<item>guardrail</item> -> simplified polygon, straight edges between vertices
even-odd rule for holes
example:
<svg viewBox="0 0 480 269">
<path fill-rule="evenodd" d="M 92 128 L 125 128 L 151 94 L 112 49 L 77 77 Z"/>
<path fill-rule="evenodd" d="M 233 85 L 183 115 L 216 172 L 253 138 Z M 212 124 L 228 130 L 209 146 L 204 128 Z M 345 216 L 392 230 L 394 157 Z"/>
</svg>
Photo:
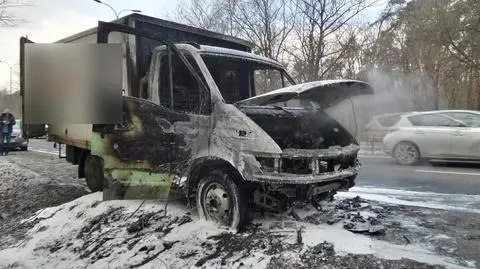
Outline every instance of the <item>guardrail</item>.
<svg viewBox="0 0 480 269">
<path fill-rule="evenodd" d="M 379 142 L 369 141 L 361 141 L 360 144 L 360 150 L 359 154 L 379 155 L 387 155 L 384 151 L 383 143 Z"/>
</svg>

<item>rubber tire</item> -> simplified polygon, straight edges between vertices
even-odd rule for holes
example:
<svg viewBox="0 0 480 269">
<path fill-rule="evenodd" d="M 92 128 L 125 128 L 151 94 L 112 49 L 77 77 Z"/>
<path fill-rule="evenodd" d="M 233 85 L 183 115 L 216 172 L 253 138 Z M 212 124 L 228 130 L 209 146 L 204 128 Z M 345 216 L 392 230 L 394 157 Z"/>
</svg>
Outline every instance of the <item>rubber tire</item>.
<svg viewBox="0 0 480 269">
<path fill-rule="evenodd" d="M 84 162 L 84 171 L 86 183 L 89 189 L 93 192 L 102 191 L 103 189 L 104 180 L 103 163 L 102 159 L 100 157 L 92 155 L 88 155 Z"/>
<path fill-rule="evenodd" d="M 225 190 L 232 199 L 230 200 L 232 209 L 233 206 L 233 213 L 230 217 L 226 226 L 236 230 L 243 228 L 247 224 L 249 219 L 248 204 L 243 188 L 236 183 L 231 176 L 222 171 L 216 170 L 211 172 L 202 178 L 201 178 L 197 187 L 196 204 L 199 216 L 203 219 L 208 220 L 207 215 L 205 212 L 205 206 L 202 202 L 205 195 L 206 187 L 211 183 L 216 183 L 222 185 Z"/>
<path fill-rule="evenodd" d="M 22 150 L 20 151 L 27 151 L 28 150 L 28 146 L 23 147 L 19 148 Z"/>
<path fill-rule="evenodd" d="M 392 154 L 397 163 L 403 165 L 413 165 L 417 163 L 419 161 L 420 157 L 420 153 L 418 147 L 414 144 L 410 142 L 404 142 L 406 141 L 402 142 L 401 142 L 396 145 L 393 151 L 393 154 Z M 407 144 L 413 147 L 416 151 L 416 158 L 410 162 L 403 162 L 398 160 L 395 153 L 399 145 L 401 145 L 402 144 Z"/>
</svg>

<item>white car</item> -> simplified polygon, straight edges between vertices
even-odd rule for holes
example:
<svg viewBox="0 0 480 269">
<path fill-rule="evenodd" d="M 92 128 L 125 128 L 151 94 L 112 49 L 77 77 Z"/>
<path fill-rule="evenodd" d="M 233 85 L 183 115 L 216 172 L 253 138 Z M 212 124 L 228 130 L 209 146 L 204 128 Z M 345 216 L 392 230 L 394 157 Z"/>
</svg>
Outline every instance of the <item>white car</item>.
<svg viewBox="0 0 480 269">
<path fill-rule="evenodd" d="M 402 115 L 400 120 L 390 129 L 390 133 L 385 136 L 383 140 L 386 152 L 394 158 L 398 163 L 408 165 L 414 164 L 420 159 L 438 159 L 449 160 L 480 161 L 480 112 L 464 110 L 444 110 L 440 111 L 418 112 Z"/>
</svg>

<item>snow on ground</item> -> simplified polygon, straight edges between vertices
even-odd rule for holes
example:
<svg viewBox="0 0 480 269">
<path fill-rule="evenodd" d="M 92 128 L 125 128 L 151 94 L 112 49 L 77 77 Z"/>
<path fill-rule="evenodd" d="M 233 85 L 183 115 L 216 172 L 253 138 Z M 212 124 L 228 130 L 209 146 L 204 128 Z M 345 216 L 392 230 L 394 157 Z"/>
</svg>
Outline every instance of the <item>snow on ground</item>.
<svg viewBox="0 0 480 269">
<path fill-rule="evenodd" d="M 148 258 L 150 253 L 158 253 L 154 261 L 149 262 L 149 266 L 156 265 L 160 266 L 164 263 L 175 264 L 179 267 L 185 265 L 184 259 L 174 258 L 177 256 L 188 255 L 188 251 L 197 251 L 200 246 L 199 242 L 206 240 L 208 236 L 216 235 L 224 231 L 208 223 L 191 217 L 188 213 L 188 209 L 181 205 L 171 204 L 167 207 L 167 215 L 164 214 L 165 205 L 154 201 L 147 201 L 143 205 L 141 201 L 102 201 L 102 193 L 93 193 L 57 207 L 52 207 L 42 211 L 35 217 L 40 220 L 28 233 L 28 239 L 12 248 L 6 249 L 0 252 L 0 265 L 5 267 L 36 268 L 82 268 L 87 267 L 102 268 L 135 267 Z M 150 229 L 146 230 L 149 220 L 145 216 L 153 217 L 156 225 L 154 230 Z M 165 255 L 159 255 L 166 250 L 171 250 Z"/>
<path fill-rule="evenodd" d="M 291 263 L 299 262 L 301 255 L 325 241 L 333 244 L 336 253 L 340 256 L 352 254 L 372 255 L 379 258 L 392 260 L 409 259 L 424 263 L 444 265 L 450 268 L 467 268 L 456 264 L 455 260 L 435 253 L 420 244 L 399 245 L 384 241 L 365 235 L 352 233 L 344 229 L 340 222 L 332 225 L 290 221 L 283 224 L 293 223 L 293 229 L 283 229 L 275 230 L 271 224 L 283 222 L 281 217 L 270 216 L 256 221 L 256 225 L 263 228 L 256 232 L 236 233 L 216 226 L 212 223 L 201 221 L 180 203 L 169 203 L 166 213 L 164 203 L 153 201 L 102 201 L 102 193 L 93 193 L 56 207 L 50 207 L 38 213 L 30 222 L 40 220 L 28 233 L 27 239 L 13 247 L 0 251 L 0 267 L 15 268 L 157 268 L 164 266 L 168 268 L 201 267 L 217 268 L 221 263 L 227 268 L 265 268 L 275 258 L 285 259 L 285 255 L 290 255 L 287 260 Z M 303 245 L 297 244 L 296 229 L 303 226 Z M 254 253 L 248 252 L 249 248 L 259 248 Z M 256 239 L 250 238 L 257 233 Z M 261 244 L 270 244 L 262 247 Z M 274 255 L 281 252 L 280 256 Z"/>
<path fill-rule="evenodd" d="M 132 213 L 142 214 L 155 213 L 160 218 L 159 222 L 172 223 L 171 226 L 166 225 L 165 229 L 173 229 L 180 221 L 180 216 L 185 216 L 187 209 L 171 205 L 167 208 L 168 215 L 164 217 L 164 206 L 154 202 L 146 202 L 141 207 L 141 211 L 136 211 L 142 201 L 108 201 L 102 202 L 102 193 L 94 193 L 57 207 L 52 207 L 41 212 L 36 218 L 44 220 L 37 223 L 28 234 L 29 239 L 25 243 L 1 252 L 0 257 L 4 257 L 1 265 L 12 265 L 27 268 L 83 268 L 90 265 L 93 260 L 98 261 L 94 264 L 95 268 L 113 268 L 137 265 L 151 252 L 159 252 L 165 250 L 170 242 L 180 241 L 185 242 L 192 240 L 198 241 L 197 237 L 204 240 L 206 236 L 218 233 L 218 229 L 199 220 L 192 221 L 190 217 L 185 218 L 189 223 L 170 232 L 164 238 L 161 231 L 145 233 L 137 239 L 138 232 L 144 229 L 148 220 L 142 220 L 132 215 Z M 141 238 L 141 244 L 131 244 Z M 147 250 L 141 251 L 142 247 L 149 245 Z"/>
<path fill-rule="evenodd" d="M 85 184 L 76 179 L 75 167 L 71 165 L 67 167 L 64 160 L 59 160 L 54 157 L 47 157 L 43 154 L 36 154 L 32 153 L 26 156 L 23 152 L 12 152 L 8 156 L 0 158 L 0 231 L 2 231 L 2 240 L 0 240 L 0 249 L 22 238 L 24 232 L 31 228 L 32 224 L 24 225 L 20 225 L 20 220 L 33 214 L 38 210 L 51 206 L 59 205 L 72 200 L 87 193 Z"/>
<path fill-rule="evenodd" d="M 434 209 L 439 209 L 459 211 L 475 213 L 480 213 L 480 195 L 443 194 L 442 193 L 424 192 L 401 190 L 377 188 L 373 187 L 354 187 L 349 190 L 349 192 L 343 192 L 338 194 L 338 197 L 347 198 L 352 198 L 356 196 L 360 196 L 365 199 L 387 203 L 401 205 L 422 207 Z"/>
</svg>

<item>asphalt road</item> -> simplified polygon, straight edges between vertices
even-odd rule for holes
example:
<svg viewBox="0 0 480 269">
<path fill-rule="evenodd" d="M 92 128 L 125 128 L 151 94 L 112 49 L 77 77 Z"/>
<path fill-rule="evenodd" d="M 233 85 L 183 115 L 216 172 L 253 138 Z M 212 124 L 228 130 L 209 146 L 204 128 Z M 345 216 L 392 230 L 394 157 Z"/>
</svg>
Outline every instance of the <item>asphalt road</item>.
<svg viewBox="0 0 480 269">
<path fill-rule="evenodd" d="M 54 146 L 54 142 L 48 141 L 45 139 L 30 139 L 29 141 L 29 145 L 28 147 L 30 151 L 34 151 L 43 153 L 51 155 L 59 155 L 59 149 L 61 149 L 62 156 L 66 155 L 65 154 L 65 145 L 61 145 L 61 148 L 57 145 L 56 149 Z"/>
<path fill-rule="evenodd" d="M 403 166 L 396 163 L 393 159 L 386 156 L 373 156 L 363 155 L 358 158 L 362 162 L 362 167 L 356 182 L 356 186 L 367 187 L 372 186 L 389 189 L 402 189 L 414 191 L 443 193 L 454 194 L 480 194 L 480 164 L 454 164 L 438 163 L 432 164 L 427 162 L 411 166 Z"/>
<path fill-rule="evenodd" d="M 425 192 L 429 192 L 455 194 L 480 194 L 480 164 L 475 165 L 469 164 L 435 164 L 425 163 L 412 166 L 404 166 L 396 164 L 394 160 L 386 156 L 378 156 L 360 155 L 359 159 L 363 165 L 356 181 L 356 186 L 363 187 L 373 187 L 389 189 L 398 189 Z M 29 150 L 58 156 L 59 152 L 58 148 L 53 148 L 53 142 L 46 141 L 45 139 L 31 139 L 29 143 Z M 66 147 L 62 144 L 62 154 L 64 157 Z"/>
</svg>

